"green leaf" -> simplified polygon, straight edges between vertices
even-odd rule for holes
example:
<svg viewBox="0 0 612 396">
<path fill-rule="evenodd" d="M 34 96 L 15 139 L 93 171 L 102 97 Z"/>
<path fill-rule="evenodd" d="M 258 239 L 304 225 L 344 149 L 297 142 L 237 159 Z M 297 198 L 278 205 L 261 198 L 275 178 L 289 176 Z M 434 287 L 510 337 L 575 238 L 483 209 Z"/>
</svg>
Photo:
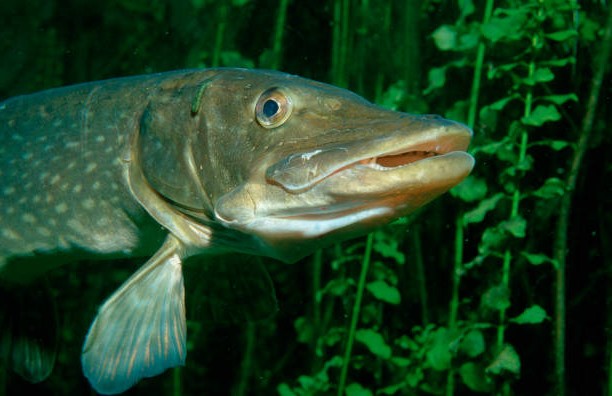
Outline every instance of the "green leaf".
<svg viewBox="0 0 612 396">
<path fill-rule="evenodd" d="M 494 42 L 501 40 L 508 41 L 517 40 L 527 33 L 521 28 L 527 20 L 527 15 L 525 11 L 519 10 L 503 10 L 504 15 L 498 15 L 494 17 L 480 27 L 484 37 Z M 502 11 L 499 8 L 498 11 Z"/>
<path fill-rule="evenodd" d="M 296 396 L 296 393 L 292 391 L 290 387 L 287 384 L 283 383 L 279 385 L 278 384 L 277 391 L 280 396 Z"/>
<path fill-rule="evenodd" d="M 475 7 L 472 0 L 459 0 L 458 2 L 460 13 L 461 13 L 460 18 L 464 18 L 471 15 L 475 12 Z"/>
<path fill-rule="evenodd" d="M 575 57 L 567 57 L 569 58 L 565 58 L 548 60 L 540 62 L 541 66 L 560 67 L 564 67 L 568 65 L 576 63 L 575 62 Z"/>
<path fill-rule="evenodd" d="M 552 121 L 557 121 L 561 119 L 561 115 L 555 107 L 554 105 L 538 105 L 530 115 L 522 118 L 522 122 L 527 125 L 540 126 L 547 122 Z"/>
<path fill-rule="evenodd" d="M 518 215 L 512 218 L 512 219 L 502 222 L 502 228 L 513 236 L 517 238 L 524 238 L 525 236 L 526 227 L 527 223 L 525 219 Z"/>
<path fill-rule="evenodd" d="M 560 31 L 552 33 L 546 34 L 545 37 L 555 41 L 565 41 L 569 39 L 571 39 L 577 36 L 577 31 L 575 30 L 563 30 L 565 31 Z"/>
<path fill-rule="evenodd" d="M 238 67 L 249 68 L 253 68 L 254 64 L 253 60 L 247 58 L 237 51 L 221 51 L 221 63 L 223 66 Z"/>
<path fill-rule="evenodd" d="M 509 289 L 501 285 L 497 285 L 490 288 L 486 291 L 482 297 L 481 301 L 482 305 L 491 309 L 496 310 L 501 310 L 506 309 L 511 306 L 509 295 Z"/>
<path fill-rule="evenodd" d="M 297 341 L 303 343 L 308 343 L 312 340 L 313 334 L 313 329 L 311 321 L 307 320 L 303 317 L 300 317 L 295 320 L 294 325 L 297 335 Z"/>
<path fill-rule="evenodd" d="M 360 384 L 356 383 L 352 383 L 346 387 L 345 390 L 345 395 L 348 396 L 372 396 L 372 392 L 369 390 L 361 386 Z"/>
<path fill-rule="evenodd" d="M 490 251 L 499 248 L 504 242 L 507 238 L 507 234 L 498 226 L 494 226 L 486 229 L 483 233 L 478 249 L 480 254 L 486 254 Z"/>
<path fill-rule="evenodd" d="M 511 345 L 505 345 L 501 352 L 497 355 L 493 361 L 484 371 L 489 374 L 500 375 L 507 373 L 510 373 L 518 376 L 520 374 L 521 364 L 519 356 Z"/>
<path fill-rule="evenodd" d="M 479 223 L 483 221 L 487 213 L 492 210 L 496 208 L 497 204 L 504 196 L 501 192 L 491 197 L 483 200 L 482 200 L 478 206 L 474 209 L 464 214 L 464 224 L 475 223 Z"/>
<path fill-rule="evenodd" d="M 546 263 L 550 263 L 554 266 L 553 267 L 557 268 L 557 262 L 555 259 L 551 258 L 546 255 L 542 254 L 533 254 L 525 252 L 521 252 L 521 254 L 530 264 L 535 265 L 540 265 Z"/>
<path fill-rule="evenodd" d="M 345 295 L 346 291 L 350 286 L 349 280 L 341 278 L 341 279 L 334 278 L 327 283 L 324 288 L 318 291 L 316 297 L 317 301 L 321 302 L 323 297 L 326 295 L 339 296 Z"/>
<path fill-rule="evenodd" d="M 473 152 L 477 153 L 494 154 L 506 146 L 512 148 L 512 144 L 509 142 L 509 138 L 505 135 L 501 140 L 482 145 L 474 148 Z"/>
<path fill-rule="evenodd" d="M 400 294 L 397 288 L 393 286 L 388 285 L 385 281 L 381 280 L 377 280 L 367 284 L 366 288 L 373 294 L 375 298 L 390 304 L 396 305 L 400 303 L 401 299 Z"/>
<path fill-rule="evenodd" d="M 384 339 L 381 334 L 371 329 L 361 329 L 357 331 L 355 338 L 358 341 L 362 343 L 375 355 L 383 359 L 389 359 L 391 356 L 391 349 L 386 343 Z"/>
<path fill-rule="evenodd" d="M 470 175 L 462 182 L 451 190 L 452 195 L 461 199 L 466 202 L 472 202 L 476 201 L 481 200 L 486 196 L 487 192 L 487 185 L 485 180 L 472 175 Z"/>
<path fill-rule="evenodd" d="M 492 382 L 488 380 L 483 366 L 477 363 L 472 362 L 468 362 L 461 365 L 459 369 L 459 373 L 462 380 L 465 385 L 471 390 L 475 392 L 491 392 L 493 388 Z"/>
<path fill-rule="evenodd" d="M 538 305 L 534 305 L 524 310 L 520 315 L 510 320 L 513 322 L 519 324 L 537 324 L 541 323 L 548 318 L 546 311 L 542 307 Z"/>
<path fill-rule="evenodd" d="M 440 50 L 445 51 L 454 49 L 457 45 L 457 37 L 458 35 L 455 27 L 451 25 L 442 25 L 433 32 L 432 37 L 436 45 Z"/>
<path fill-rule="evenodd" d="M 450 346 L 452 340 L 449 331 L 445 328 L 439 328 L 430 335 L 431 339 L 431 345 L 426 354 L 427 361 L 435 371 L 446 371 L 450 366 L 451 359 Z"/>
<path fill-rule="evenodd" d="M 384 232 L 384 230 L 379 230 L 374 233 L 374 242 L 373 246 L 374 250 L 386 258 L 391 258 L 397 263 L 401 265 L 405 264 L 405 257 L 401 249 L 399 240 Z"/>
<path fill-rule="evenodd" d="M 565 195 L 565 182 L 560 179 L 555 177 L 552 177 L 545 180 L 544 184 L 538 189 L 532 193 L 533 195 L 543 199 L 547 199 L 556 198 Z"/>
<path fill-rule="evenodd" d="M 460 349 L 465 354 L 469 357 L 475 357 L 481 354 L 485 351 L 485 342 L 483 334 L 480 330 L 471 330 L 464 336 L 461 342 Z"/>
<path fill-rule="evenodd" d="M 389 395 L 393 395 L 397 393 L 397 392 L 406 388 L 406 384 L 403 382 L 401 382 L 396 384 L 388 386 L 377 391 L 377 394 Z"/>
<path fill-rule="evenodd" d="M 446 81 L 446 67 L 436 67 L 438 68 L 433 68 L 429 70 L 428 75 L 429 86 L 424 90 L 424 94 L 426 95 L 430 93 L 435 89 L 440 88 L 444 86 Z"/>
<path fill-rule="evenodd" d="M 601 25 L 600 22 L 594 20 L 588 17 L 585 12 L 581 12 L 580 18 L 582 22 L 581 22 L 579 27 L 580 31 L 580 35 L 581 41 L 583 40 L 588 43 L 595 41 L 598 37 L 599 33 L 601 29 Z"/>
<path fill-rule="evenodd" d="M 407 358 L 394 356 L 395 357 L 391 357 L 390 362 L 394 365 L 398 367 L 402 367 L 403 368 L 407 367 L 411 364 L 412 360 Z"/>
<path fill-rule="evenodd" d="M 554 150 L 558 151 L 562 149 L 571 145 L 571 143 L 566 141 L 556 140 L 554 140 L 550 142 L 550 147 Z"/>
<path fill-rule="evenodd" d="M 539 146 L 546 146 L 556 151 L 559 151 L 567 147 L 569 147 L 573 145 L 569 142 L 564 140 L 556 140 L 547 139 L 536 142 L 530 144 L 530 147 Z"/>
<path fill-rule="evenodd" d="M 534 75 L 530 78 L 526 78 L 522 81 L 528 85 L 534 85 L 538 83 L 553 81 L 555 76 L 550 69 L 546 67 L 542 67 L 535 70 Z"/>
<path fill-rule="evenodd" d="M 576 94 L 572 93 L 568 94 L 550 95 L 548 95 L 539 97 L 540 100 L 550 101 L 551 102 L 558 105 L 561 105 L 569 101 L 571 101 L 578 102 L 578 98 Z"/>
<path fill-rule="evenodd" d="M 503 98 L 495 102 L 494 102 L 487 106 L 489 108 L 493 110 L 499 111 L 503 109 L 509 102 L 517 98 L 519 96 L 517 95 L 511 95 L 511 96 Z"/>
</svg>

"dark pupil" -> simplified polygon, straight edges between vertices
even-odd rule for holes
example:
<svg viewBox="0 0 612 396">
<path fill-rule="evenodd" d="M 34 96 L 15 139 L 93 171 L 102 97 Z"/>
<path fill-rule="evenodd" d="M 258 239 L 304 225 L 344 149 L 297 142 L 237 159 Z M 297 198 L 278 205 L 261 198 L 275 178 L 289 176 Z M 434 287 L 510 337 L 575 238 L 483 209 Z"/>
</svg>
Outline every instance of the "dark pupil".
<svg viewBox="0 0 612 396">
<path fill-rule="evenodd" d="M 269 99 L 264 103 L 263 108 L 263 115 L 268 118 L 272 117 L 278 112 L 279 108 L 279 104 L 275 101 L 271 99 Z"/>
</svg>

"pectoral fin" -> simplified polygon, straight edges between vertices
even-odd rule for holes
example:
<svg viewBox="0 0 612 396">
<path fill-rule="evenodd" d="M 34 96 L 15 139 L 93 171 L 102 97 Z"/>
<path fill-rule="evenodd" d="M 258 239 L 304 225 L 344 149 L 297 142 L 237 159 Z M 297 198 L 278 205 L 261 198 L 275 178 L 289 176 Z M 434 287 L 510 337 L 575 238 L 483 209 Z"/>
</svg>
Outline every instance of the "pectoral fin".
<svg viewBox="0 0 612 396">
<path fill-rule="evenodd" d="M 179 241 L 170 235 L 160 250 L 137 272 L 122 285 L 104 304 L 99 310 L 86 338 L 81 359 L 84 373 L 96 391 L 103 394 L 115 394 L 124 391 L 143 378 L 157 375 L 168 368 L 184 364 L 186 352 L 186 328 L 182 266 Z"/>
</svg>

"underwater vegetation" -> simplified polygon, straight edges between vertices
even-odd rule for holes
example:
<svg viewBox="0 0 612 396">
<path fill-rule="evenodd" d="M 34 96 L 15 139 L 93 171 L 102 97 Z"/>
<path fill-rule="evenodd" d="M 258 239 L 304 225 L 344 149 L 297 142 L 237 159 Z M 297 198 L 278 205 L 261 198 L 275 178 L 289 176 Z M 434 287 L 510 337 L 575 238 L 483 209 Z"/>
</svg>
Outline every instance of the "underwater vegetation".
<svg viewBox="0 0 612 396">
<path fill-rule="evenodd" d="M 471 150 L 477 165 L 466 181 L 421 211 L 362 238 L 343 242 L 292 265 L 259 258 L 272 276 L 279 308 L 271 317 L 267 309 L 271 296 L 235 291 L 254 264 L 230 257 L 215 257 L 212 263 L 192 263 L 186 274 L 188 353 L 186 366 L 141 382 L 125 394 L 210 395 L 511 395 L 612 394 L 611 289 L 612 187 L 611 138 L 607 130 L 612 110 L 612 10 L 604 2 L 548 1 L 498 1 L 238 0 L 223 2 L 202 0 L 20 1 L 6 0 L 0 4 L 0 99 L 73 83 L 184 68 L 226 66 L 277 69 L 345 87 L 391 109 L 417 113 L 436 113 L 465 123 L 475 130 Z M 58 361 L 50 379 L 34 386 L 0 370 L 0 393 L 15 394 L 31 389 L 40 394 L 90 394 L 80 366 L 81 343 L 99 304 L 143 262 L 130 261 L 67 264 L 48 275 L 61 325 Z"/>
</svg>

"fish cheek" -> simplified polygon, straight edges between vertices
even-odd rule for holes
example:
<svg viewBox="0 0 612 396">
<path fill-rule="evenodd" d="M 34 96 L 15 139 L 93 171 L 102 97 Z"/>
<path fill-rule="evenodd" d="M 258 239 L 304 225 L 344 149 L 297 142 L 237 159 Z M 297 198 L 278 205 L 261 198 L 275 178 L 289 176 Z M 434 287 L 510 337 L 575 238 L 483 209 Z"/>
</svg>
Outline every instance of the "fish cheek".
<svg viewBox="0 0 612 396">
<path fill-rule="evenodd" d="M 173 201 L 188 207 L 200 208 L 205 205 L 198 183 L 192 176 L 194 164 L 189 149 L 189 143 L 192 139 L 193 120 L 188 112 L 176 110 L 177 105 L 163 98 L 151 102 L 142 115 L 138 139 L 138 147 L 142 170 L 147 180 L 156 191 Z"/>
</svg>

